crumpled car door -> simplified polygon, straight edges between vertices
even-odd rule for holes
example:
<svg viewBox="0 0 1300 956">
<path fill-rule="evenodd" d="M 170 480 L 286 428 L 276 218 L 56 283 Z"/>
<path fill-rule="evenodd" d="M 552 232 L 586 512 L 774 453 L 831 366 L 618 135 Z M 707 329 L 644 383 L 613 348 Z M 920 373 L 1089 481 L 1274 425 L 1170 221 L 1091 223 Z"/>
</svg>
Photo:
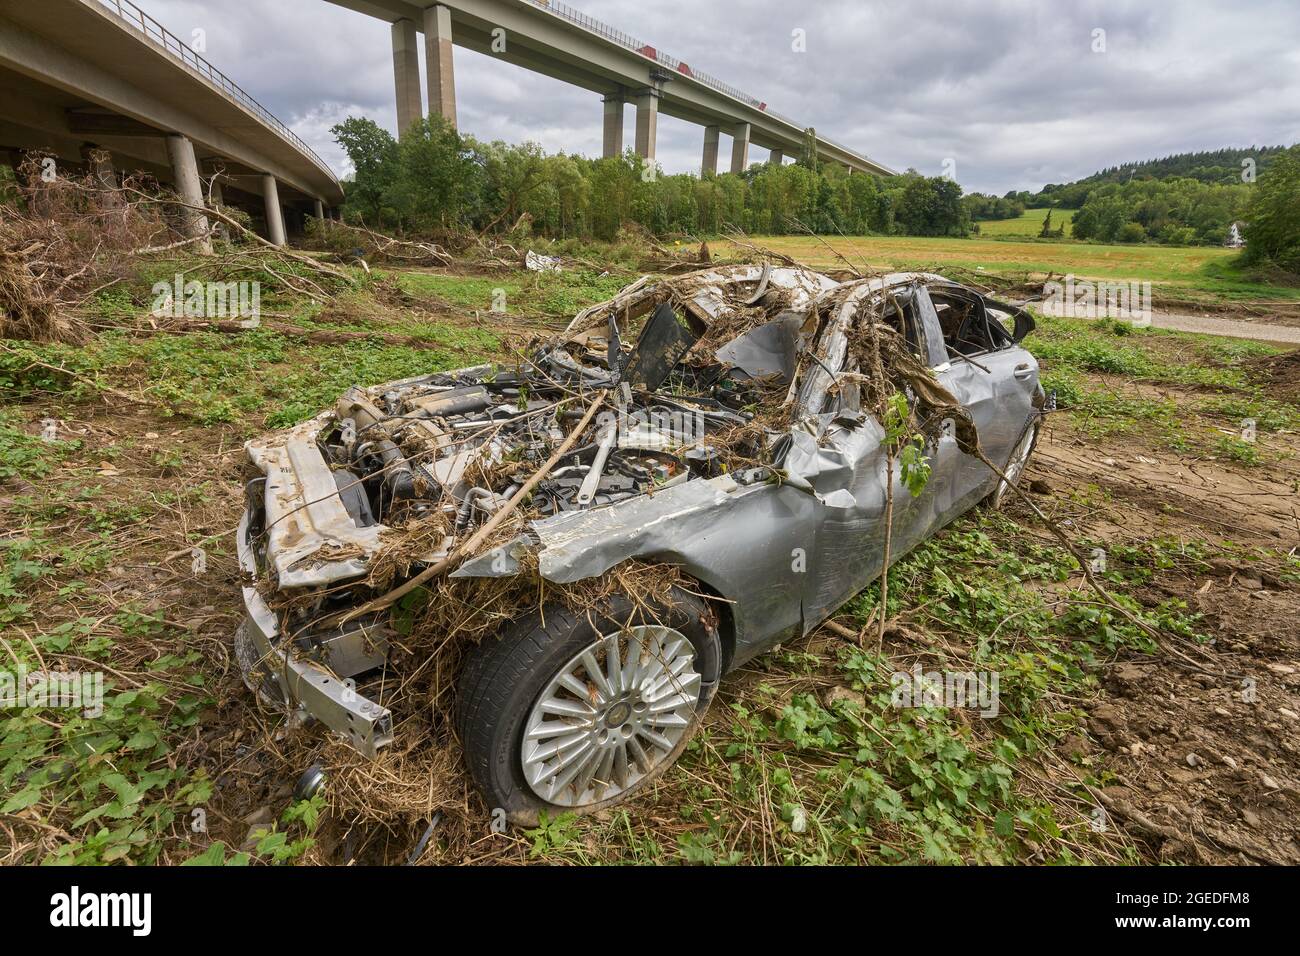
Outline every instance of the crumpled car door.
<svg viewBox="0 0 1300 956">
<path fill-rule="evenodd" d="M 1038 365 L 1032 355 L 1018 344 L 965 356 L 949 354 L 942 363 L 933 366 L 934 374 L 971 413 L 985 456 L 1000 467 L 1007 461 L 1031 414 L 1033 398 L 1038 384 Z M 952 469 L 953 483 L 950 492 L 955 506 L 963 510 L 986 496 L 996 484 L 997 478 L 989 468 L 976 458 L 960 452 L 952 435 L 952 422 L 944 422 L 944 437 L 940 444 L 956 451 L 957 463 Z M 924 320 L 938 325 L 938 318 L 927 291 L 923 290 L 917 301 Z M 943 461 L 949 455 L 942 446 L 938 456 Z"/>
<path fill-rule="evenodd" d="M 785 462 L 788 474 L 806 479 L 821 503 L 809 545 L 808 583 L 804 589 L 805 629 L 810 629 L 877 577 L 884 567 L 887 463 L 883 445 L 884 431 L 874 418 L 862 414 L 842 416 L 831 423 L 819 443 L 810 435 L 796 430 Z M 918 544 L 938 521 L 936 487 L 929 484 L 919 497 L 913 498 L 902 482 L 897 460 L 892 465 L 893 513 L 890 553 L 891 562 Z"/>
</svg>

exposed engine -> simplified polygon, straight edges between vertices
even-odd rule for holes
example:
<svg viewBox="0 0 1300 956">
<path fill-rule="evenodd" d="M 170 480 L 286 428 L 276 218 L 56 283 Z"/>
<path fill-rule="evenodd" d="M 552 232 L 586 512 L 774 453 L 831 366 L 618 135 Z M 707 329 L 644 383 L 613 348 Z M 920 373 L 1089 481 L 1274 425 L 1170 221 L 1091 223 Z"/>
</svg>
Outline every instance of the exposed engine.
<svg viewBox="0 0 1300 956">
<path fill-rule="evenodd" d="M 518 491 L 521 483 L 509 476 L 534 472 L 573 427 L 583 410 L 583 401 L 563 401 L 611 384 L 609 374 L 579 363 L 565 349 L 543 348 L 533 364 L 516 369 L 472 369 L 391 383 L 380 390 L 351 389 L 338 400 L 333 425 L 321 430 L 317 439 L 348 513 L 359 526 L 394 525 L 441 510 L 457 533 L 478 524 Z M 675 374 L 677 388 L 654 394 L 634 393 L 626 384 L 614 390 L 613 410 L 599 417 L 575 447 L 534 490 L 529 509 L 542 516 L 609 504 L 696 477 L 711 477 L 720 471 L 720 456 L 707 442 L 709 432 L 747 422 L 751 416 L 743 411 L 744 383 L 722 379 L 716 367 L 702 377 L 714 379 L 710 395 L 690 397 L 684 387 L 706 385 L 693 371 Z M 485 477 L 498 474 L 506 477 L 494 483 Z"/>
<path fill-rule="evenodd" d="M 810 310 L 817 296 L 836 286 L 832 279 L 802 270 L 738 265 L 654 284 L 639 280 L 610 300 L 581 311 L 560 338 L 538 346 L 515 366 L 480 366 L 348 390 L 328 412 L 247 446 L 251 468 L 246 539 L 252 560 L 306 614 L 318 611 L 307 588 L 366 580 L 375 558 L 391 546 L 417 565 L 440 560 L 529 484 L 530 495 L 517 506 L 520 517 L 535 520 L 612 505 L 698 478 L 714 478 L 743 464 L 775 464 L 768 442 L 777 436 L 751 424 L 756 410 L 790 405 L 800 349 L 815 329 Z M 598 392 L 607 395 L 594 419 L 575 433 Z M 325 603 L 347 601 L 343 587 L 314 592 Z M 405 540 L 391 532 L 405 527 L 419 532 Z M 568 449 L 561 460 L 549 462 L 562 443 Z"/>
</svg>

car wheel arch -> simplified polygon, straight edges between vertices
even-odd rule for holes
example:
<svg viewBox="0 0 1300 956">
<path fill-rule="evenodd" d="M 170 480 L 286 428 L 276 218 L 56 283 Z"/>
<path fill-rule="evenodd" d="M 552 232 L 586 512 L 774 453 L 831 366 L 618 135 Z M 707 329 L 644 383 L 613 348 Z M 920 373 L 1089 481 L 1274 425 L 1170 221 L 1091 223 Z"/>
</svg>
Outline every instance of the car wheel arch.
<svg viewBox="0 0 1300 956">
<path fill-rule="evenodd" d="M 680 563 L 663 557 L 639 556 L 613 566 L 609 570 L 634 562 L 645 565 L 675 568 L 685 589 L 704 599 L 707 607 L 714 616 L 713 624 L 717 632 L 721 655 L 718 675 L 719 679 L 728 672 L 734 659 L 739 636 L 732 601 L 726 597 L 720 587 L 703 576 L 698 568 L 685 569 Z"/>
</svg>

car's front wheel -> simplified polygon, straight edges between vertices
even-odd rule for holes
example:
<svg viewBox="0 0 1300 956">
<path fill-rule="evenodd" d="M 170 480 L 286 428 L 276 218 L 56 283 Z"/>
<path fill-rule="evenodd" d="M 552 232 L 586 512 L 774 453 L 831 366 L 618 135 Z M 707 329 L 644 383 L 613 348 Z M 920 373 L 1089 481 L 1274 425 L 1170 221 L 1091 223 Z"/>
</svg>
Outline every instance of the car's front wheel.
<svg viewBox="0 0 1300 956">
<path fill-rule="evenodd" d="M 698 726 L 716 688 L 722 660 L 715 617 L 703 600 L 675 588 L 665 606 L 648 608 L 618 596 L 599 612 L 578 614 L 554 605 L 508 627 L 499 639 L 488 639 L 473 651 L 461 678 L 458 726 L 469 770 L 490 808 L 503 808 L 511 822 L 532 825 L 541 810 L 587 812 L 620 802 L 658 777 L 675 761 Z"/>
</svg>

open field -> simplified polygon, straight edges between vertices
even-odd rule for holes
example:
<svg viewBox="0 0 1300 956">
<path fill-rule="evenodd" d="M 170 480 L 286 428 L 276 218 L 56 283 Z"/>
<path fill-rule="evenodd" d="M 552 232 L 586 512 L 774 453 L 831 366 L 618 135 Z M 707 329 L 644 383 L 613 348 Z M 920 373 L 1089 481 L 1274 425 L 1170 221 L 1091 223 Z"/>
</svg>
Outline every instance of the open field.
<svg viewBox="0 0 1300 956">
<path fill-rule="evenodd" d="M 544 273 L 479 267 L 378 274 L 323 306 L 289 295 L 268 298 L 263 329 L 194 332 L 147 316 L 151 274 L 99 296 L 105 330 L 81 347 L 0 341 L 0 597 L 5 651 L 26 665 L 106 670 L 110 689 L 102 718 L 17 712 L 0 734 L 0 862 L 217 861 L 284 863 L 404 861 L 437 811 L 443 816 L 420 862 L 857 863 L 926 862 L 1300 862 L 1296 805 L 1300 800 L 1300 647 L 1294 623 L 1300 613 L 1300 388 L 1295 363 L 1267 344 L 1047 318 L 1029 341 L 1059 402 L 1028 475 L 1031 499 L 1087 548 L 1106 552 L 1105 584 L 1133 609 L 1179 638 L 1163 648 L 1094 599 L 1075 564 L 1021 501 L 1002 513 L 970 513 L 892 570 L 885 644 L 863 634 L 880 596 L 873 585 L 836 616 L 850 640 L 824 627 L 727 677 L 705 725 L 677 767 L 627 806 L 578 820 L 566 815 L 528 831 L 493 832 L 489 810 L 453 771 L 434 788 L 419 740 L 403 738 L 373 766 L 316 727 L 291 728 L 244 689 L 230 642 L 243 613 L 232 533 L 242 507 L 241 442 L 311 415 L 347 387 L 501 358 L 634 277 L 629 271 Z M 998 671 L 1002 711 L 987 720 L 970 711 L 890 707 L 890 674 L 910 668 Z M 993 272 L 1026 268 L 992 256 L 1016 248 L 1007 242 L 849 240 L 879 266 L 887 256 L 927 256 L 890 266 L 931 265 L 949 244 Z M 295 804 L 292 783 L 314 761 L 330 774 L 323 795 Z M 831 265 L 814 240 L 761 240 L 788 253 Z M 507 315 L 488 313 L 496 289 L 505 290 Z M 182 260 L 151 266 L 161 276 L 193 264 Z M 1122 247 L 1125 254 L 1213 252 Z M 193 547 L 206 549 L 206 570 L 193 569 Z M 57 421 L 57 440 L 40 439 L 47 420 Z"/>
<path fill-rule="evenodd" d="M 1300 288 L 1265 284 L 1243 274 L 1235 267 L 1235 251 L 1216 247 L 1175 247 L 1150 244 L 1110 245 L 1074 242 L 936 238 L 888 236 L 845 237 L 776 236 L 753 238 L 754 243 L 820 268 L 842 267 L 837 251 L 862 271 L 899 270 L 941 271 L 951 267 L 1000 275 L 1029 274 L 1034 277 L 1074 275 L 1083 278 L 1119 281 L 1151 281 L 1157 295 L 1205 301 L 1217 305 L 1254 301 L 1300 303 Z"/>
<path fill-rule="evenodd" d="M 978 222 L 980 238 L 1026 237 L 1033 238 L 1039 236 L 1045 217 L 1051 212 L 1053 229 L 1065 225 L 1064 238 L 1070 238 L 1074 209 L 1058 209 L 1036 208 L 1026 210 L 1021 216 L 1013 219 L 982 221 Z"/>
</svg>

